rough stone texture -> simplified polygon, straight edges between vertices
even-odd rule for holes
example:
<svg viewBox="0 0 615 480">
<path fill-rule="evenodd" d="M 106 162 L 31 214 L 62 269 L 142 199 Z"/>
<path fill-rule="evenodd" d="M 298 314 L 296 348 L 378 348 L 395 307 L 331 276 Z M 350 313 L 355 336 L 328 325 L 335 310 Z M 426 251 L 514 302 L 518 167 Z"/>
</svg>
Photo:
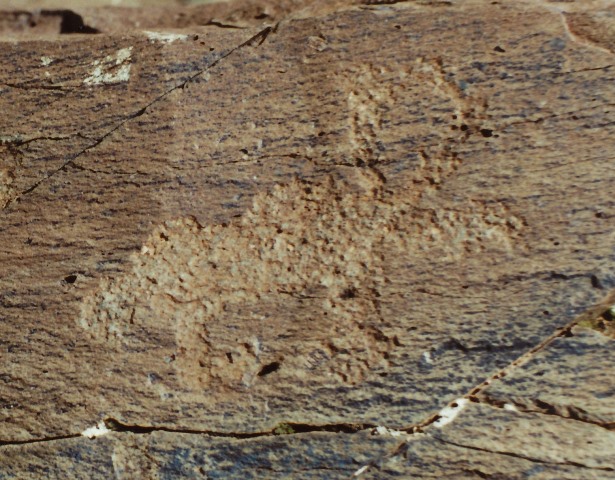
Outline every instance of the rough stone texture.
<svg viewBox="0 0 615 480">
<path fill-rule="evenodd" d="M 551 478 L 606 478 L 612 474 L 612 398 L 609 325 L 596 320 L 613 303 L 615 202 L 609 194 L 615 174 L 613 158 L 613 10 L 599 4 L 457 2 L 290 2 L 173 8 L 177 15 L 163 21 L 164 8 L 143 14 L 142 25 L 135 29 L 136 11 L 76 11 L 84 25 L 103 33 L 61 35 L 64 14 L 47 15 L 39 30 L 14 14 L 0 15 L 0 101 L 4 114 L 0 129 L 0 356 L 0 424 L 1 474 L 9 478 L 35 478 L 57 452 L 65 451 L 48 475 L 82 479 L 80 467 L 123 478 L 165 478 L 164 464 L 189 478 L 207 458 L 207 469 L 238 477 L 305 476 L 343 478 L 369 464 L 365 475 L 465 476 L 482 475 Z M 458 419 L 440 429 L 442 408 L 454 401 L 466 407 Z M 391 434 L 368 436 L 378 425 L 413 433 L 407 445 Z M 91 441 L 79 433 L 102 422 L 116 432 Z M 278 449 L 291 455 L 272 460 L 274 470 L 246 472 Z M 554 440 L 589 437 L 596 449 Z M 450 471 L 434 471 L 449 458 Z M 130 473 L 117 473 L 116 460 Z M 571 329 L 577 323 L 596 330 Z"/>
<path fill-rule="evenodd" d="M 249 439 L 218 438 L 200 435 L 164 432 L 155 432 L 150 434 L 138 435 L 130 433 L 110 434 L 95 440 L 80 438 L 59 440 L 53 443 L 3 448 L 2 478 L 25 478 L 24 474 L 36 478 L 64 478 L 69 471 L 72 478 L 117 479 L 153 478 L 168 480 L 180 478 L 197 479 L 217 479 L 240 478 L 244 479 L 281 478 L 315 479 L 324 478 L 348 478 L 375 454 L 384 454 L 395 447 L 400 441 L 389 435 L 372 435 L 366 432 L 354 434 L 312 433 Z M 29 471 L 23 468 L 24 463 L 29 464 Z"/>
<path fill-rule="evenodd" d="M 615 453 L 615 432 L 593 425 L 546 415 L 516 412 L 470 403 L 454 422 L 440 429 L 434 428 L 425 433 L 411 436 L 394 454 L 372 463 L 360 478 L 369 479 L 392 478 L 462 478 L 535 479 L 610 479 L 615 478 L 615 470 L 612 458 Z"/>
<path fill-rule="evenodd" d="M 598 333 L 575 328 L 575 334 L 570 337 L 556 338 L 552 344 L 532 357 L 529 362 L 482 391 L 479 396 L 489 402 L 499 404 L 509 403 L 524 411 L 536 411 L 595 423 L 615 430 L 615 406 L 612 401 L 615 394 L 615 380 L 612 375 L 613 355 L 613 340 Z"/>
</svg>

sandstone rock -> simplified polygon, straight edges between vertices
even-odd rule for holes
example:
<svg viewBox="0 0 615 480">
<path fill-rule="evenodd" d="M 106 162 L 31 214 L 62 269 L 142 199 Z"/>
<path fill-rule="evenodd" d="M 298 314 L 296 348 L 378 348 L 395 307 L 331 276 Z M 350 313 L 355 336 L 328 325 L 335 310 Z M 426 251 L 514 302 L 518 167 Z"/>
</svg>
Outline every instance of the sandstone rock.
<svg viewBox="0 0 615 480">
<path fill-rule="evenodd" d="M 0 96 L 4 114 L 0 134 L 0 331 L 2 360 L 0 402 L 0 473 L 8 478 L 81 477 L 90 465 L 93 478 L 267 477 L 346 478 L 350 475 L 507 475 L 522 479 L 540 463 L 542 478 L 606 478 L 612 474 L 612 397 L 608 328 L 586 331 L 614 302 L 613 252 L 615 205 L 609 192 L 615 173 L 611 144 L 614 132 L 612 10 L 600 4 L 464 2 L 290 2 L 182 7 L 144 11 L 74 9 L 85 26 L 100 33 L 61 34 L 64 15 L 46 14 L 41 28 L 12 13 L 2 14 Z M 597 447 L 555 441 L 565 436 L 590 439 Z M 442 414 L 464 405 L 459 417 L 447 424 Z M 81 432 L 104 432 L 108 434 L 88 439 Z"/>
<path fill-rule="evenodd" d="M 613 446 L 615 432 L 598 426 L 554 416 L 513 411 L 505 409 L 497 410 L 491 406 L 469 403 L 452 423 L 440 428 L 432 428 L 424 434 L 413 435 L 392 455 L 382 458 L 380 462 L 374 462 L 363 473 L 362 478 L 493 478 L 522 479 L 528 478 L 547 479 L 564 478 L 615 479 L 612 457 L 615 452 Z"/>
</svg>

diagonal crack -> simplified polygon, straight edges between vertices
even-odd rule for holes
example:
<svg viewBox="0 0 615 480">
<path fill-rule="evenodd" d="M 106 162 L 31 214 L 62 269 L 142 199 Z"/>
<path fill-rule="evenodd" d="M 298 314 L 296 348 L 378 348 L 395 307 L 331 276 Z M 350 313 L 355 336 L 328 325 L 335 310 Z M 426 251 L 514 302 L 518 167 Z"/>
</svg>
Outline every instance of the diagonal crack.
<svg viewBox="0 0 615 480">
<path fill-rule="evenodd" d="M 615 301 L 615 291 L 613 291 L 603 302 L 590 308 L 563 327 L 558 329 L 539 344 L 533 347 L 522 355 L 469 391 L 466 395 L 449 403 L 449 408 L 461 401 L 471 401 L 476 404 L 481 402 L 476 396 L 492 382 L 505 376 L 513 370 L 527 363 L 539 352 L 543 350 L 558 338 L 570 335 L 570 331 L 573 327 L 587 319 L 598 317 L 610 309 Z M 430 427 L 443 418 L 441 415 L 443 408 L 436 413 L 431 414 L 423 420 L 413 425 L 397 430 L 409 434 L 426 434 L 432 436 Z M 405 451 L 409 442 L 405 440 L 392 451 L 371 460 L 354 473 L 353 478 L 360 476 L 369 469 L 376 466 L 384 460 L 400 455 Z M 567 420 L 571 419 L 557 414 L 537 410 L 531 413 L 554 414 Z M 603 428 L 611 429 L 611 425 L 599 424 Z M 436 435 L 432 437 L 442 442 Z M 491 452 L 506 454 L 501 452 Z"/>
<path fill-rule="evenodd" d="M 615 422 L 610 422 L 591 414 L 580 408 L 573 405 L 558 405 L 549 403 L 536 398 L 529 399 L 512 397 L 503 399 L 494 397 L 483 392 L 479 397 L 471 397 L 470 400 L 476 403 L 482 404 L 501 409 L 507 409 L 511 407 L 514 410 L 525 413 L 535 413 L 560 417 L 562 419 L 572 421 L 577 421 L 601 427 L 607 430 L 615 430 Z"/>
<path fill-rule="evenodd" d="M 556 330 L 549 336 L 539 344 L 532 348 L 474 388 L 464 397 L 469 398 L 481 392 L 492 382 L 507 375 L 511 372 L 527 363 L 538 353 L 546 348 L 558 338 L 562 337 L 569 336 L 572 328 L 581 322 L 601 316 L 610 309 L 615 301 L 615 291 L 612 291 L 602 303 L 591 307 L 564 326 Z"/>
<path fill-rule="evenodd" d="M 65 170 L 69 165 L 75 165 L 75 161 L 84 154 L 100 145 L 111 135 L 123 126 L 130 121 L 143 115 L 153 106 L 168 96 L 173 92 L 179 89 L 183 89 L 189 83 L 214 67 L 223 60 L 242 48 L 249 46 L 260 46 L 266 40 L 270 33 L 277 31 L 278 24 L 272 26 L 268 26 L 238 46 L 231 49 L 217 59 L 208 66 L 194 74 L 187 79 L 167 90 L 138 110 L 130 114 L 101 136 L 92 143 L 73 155 L 59 167 L 43 177 L 31 186 L 9 201 L 4 207 L 5 209 L 14 202 L 18 201 L 24 196 L 36 190 L 39 186 L 53 177 L 60 172 Z"/>
<path fill-rule="evenodd" d="M 474 446 L 466 445 L 443 439 L 435 435 L 431 437 L 443 444 L 452 445 L 461 448 L 477 451 L 512 457 L 521 459 L 536 463 L 561 466 L 571 466 L 579 468 L 603 471 L 615 471 L 615 468 L 609 467 L 594 467 L 576 462 L 571 461 L 561 462 L 555 462 L 528 456 L 516 453 L 496 450 L 492 450 Z"/>
</svg>

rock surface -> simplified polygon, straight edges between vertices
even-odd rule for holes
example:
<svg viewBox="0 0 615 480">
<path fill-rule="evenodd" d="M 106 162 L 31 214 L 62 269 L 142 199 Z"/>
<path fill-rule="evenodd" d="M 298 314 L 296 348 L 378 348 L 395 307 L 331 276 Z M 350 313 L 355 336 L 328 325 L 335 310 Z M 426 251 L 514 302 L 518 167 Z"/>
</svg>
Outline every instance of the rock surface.
<svg viewBox="0 0 615 480">
<path fill-rule="evenodd" d="M 613 9 L 598 2 L 568 3 L 290 1 L 181 7 L 135 10 L 83 8 L 70 12 L 0 14 L 0 101 L 4 114 L 0 128 L 0 359 L 0 478 L 348 478 L 354 475 L 369 478 L 615 478 L 613 339 L 615 204 L 612 198 L 614 114 Z"/>
</svg>

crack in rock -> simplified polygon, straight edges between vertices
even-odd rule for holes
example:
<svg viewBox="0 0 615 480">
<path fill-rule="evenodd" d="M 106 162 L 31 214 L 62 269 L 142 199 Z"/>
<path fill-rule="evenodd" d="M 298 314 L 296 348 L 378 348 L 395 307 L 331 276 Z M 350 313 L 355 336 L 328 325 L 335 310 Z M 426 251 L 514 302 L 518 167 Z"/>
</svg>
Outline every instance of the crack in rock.
<svg viewBox="0 0 615 480">
<path fill-rule="evenodd" d="M 466 449 L 506 456 L 522 459 L 535 463 L 553 465 L 568 466 L 572 466 L 585 469 L 609 472 L 615 471 L 615 468 L 609 467 L 594 467 L 576 462 L 571 461 L 561 462 L 550 461 L 534 457 L 524 455 L 513 452 L 494 450 L 463 444 L 444 439 L 434 435 L 431 437 L 442 443 Z"/>
<path fill-rule="evenodd" d="M 557 338 L 570 335 L 570 331 L 574 326 L 588 322 L 603 315 L 605 311 L 609 310 L 615 301 L 615 291 L 612 291 L 604 301 L 587 309 L 586 311 L 571 321 L 566 325 L 558 329 L 550 336 L 502 369 L 497 372 L 482 383 L 471 390 L 467 396 L 468 397 L 477 395 L 485 389 L 492 382 L 509 374 L 514 370 L 528 363 L 535 355 L 549 346 Z"/>
<path fill-rule="evenodd" d="M 439 412 L 434 413 L 412 426 L 407 427 L 399 430 L 412 436 L 421 435 L 433 436 L 431 431 L 433 427 L 440 428 L 454 421 L 469 402 L 488 405 L 492 407 L 513 412 L 532 413 L 557 416 L 566 420 L 574 420 L 598 426 L 610 430 L 615 430 L 615 424 L 596 417 L 575 406 L 553 405 L 538 399 L 507 398 L 502 400 L 491 397 L 482 391 L 493 382 L 505 376 L 513 370 L 520 367 L 528 362 L 537 354 L 546 348 L 556 339 L 567 335 L 574 326 L 585 323 L 593 323 L 593 319 L 610 316 L 615 309 L 612 305 L 615 301 L 615 292 L 612 292 L 601 304 L 590 308 L 563 328 L 557 330 L 542 342 L 517 358 L 506 367 L 499 371 L 477 386 L 461 399 L 455 400 L 444 407 Z M 387 454 L 374 459 L 355 472 L 354 477 L 358 477 L 370 469 L 385 460 L 402 454 L 410 447 L 407 439 L 395 449 Z M 564 465 L 582 466 L 578 464 L 570 463 Z M 438 440 L 444 442 L 443 440 L 434 436 Z M 608 470 L 604 468 L 597 469 Z"/>
<path fill-rule="evenodd" d="M 31 186 L 17 195 L 12 195 L 9 199 L 4 201 L 4 206 L 1 208 L 7 208 L 12 203 L 19 200 L 24 196 L 33 192 L 42 184 L 50 179 L 60 172 L 64 171 L 80 157 L 101 144 L 111 135 L 118 130 L 128 122 L 143 115 L 153 106 L 168 96 L 176 90 L 182 89 L 189 83 L 205 73 L 238 50 L 247 46 L 253 47 L 262 45 L 269 35 L 277 31 L 277 25 L 266 27 L 238 46 L 229 50 L 214 61 L 206 68 L 199 71 L 184 81 L 166 91 L 140 109 L 130 114 L 92 143 L 75 154 L 68 160 L 58 168 L 36 182 Z M 117 67 L 121 68 L 125 67 L 129 57 L 123 52 L 120 56 L 121 50 L 115 60 L 109 59 L 107 63 L 112 63 Z M 92 84 L 99 79 L 103 84 L 105 79 L 115 81 L 115 76 L 120 74 L 119 70 L 112 74 L 114 78 L 108 77 L 101 69 L 97 77 L 92 76 Z M 122 76 L 126 73 L 124 68 Z M 89 83 L 87 78 L 85 83 Z"/>
<path fill-rule="evenodd" d="M 559 417 L 563 419 L 577 421 L 594 425 L 610 430 L 615 430 L 615 422 L 610 422 L 590 413 L 579 407 L 574 405 L 557 405 L 544 401 L 539 398 L 529 398 L 514 396 L 515 397 L 498 398 L 484 393 L 477 397 L 474 396 L 469 399 L 476 403 L 481 403 L 505 410 L 529 413 L 536 413 L 555 416 Z"/>
<path fill-rule="evenodd" d="M 200 430 L 159 426 L 150 426 L 126 424 L 112 418 L 107 418 L 77 434 L 68 434 L 24 440 L 0 440 L 0 447 L 24 445 L 55 442 L 82 437 L 93 439 L 112 434 L 130 433 L 137 435 L 146 435 L 156 432 L 162 432 L 186 435 L 201 435 L 220 438 L 238 439 L 245 439 L 286 435 L 300 435 L 308 433 L 321 432 L 344 434 L 353 434 L 371 430 L 376 435 L 385 435 L 398 436 L 402 433 L 382 426 L 360 423 L 349 423 L 314 425 L 289 422 L 281 422 L 269 431 L 255 432 L 221 432 L 210 430 Z"/>
</svg>

